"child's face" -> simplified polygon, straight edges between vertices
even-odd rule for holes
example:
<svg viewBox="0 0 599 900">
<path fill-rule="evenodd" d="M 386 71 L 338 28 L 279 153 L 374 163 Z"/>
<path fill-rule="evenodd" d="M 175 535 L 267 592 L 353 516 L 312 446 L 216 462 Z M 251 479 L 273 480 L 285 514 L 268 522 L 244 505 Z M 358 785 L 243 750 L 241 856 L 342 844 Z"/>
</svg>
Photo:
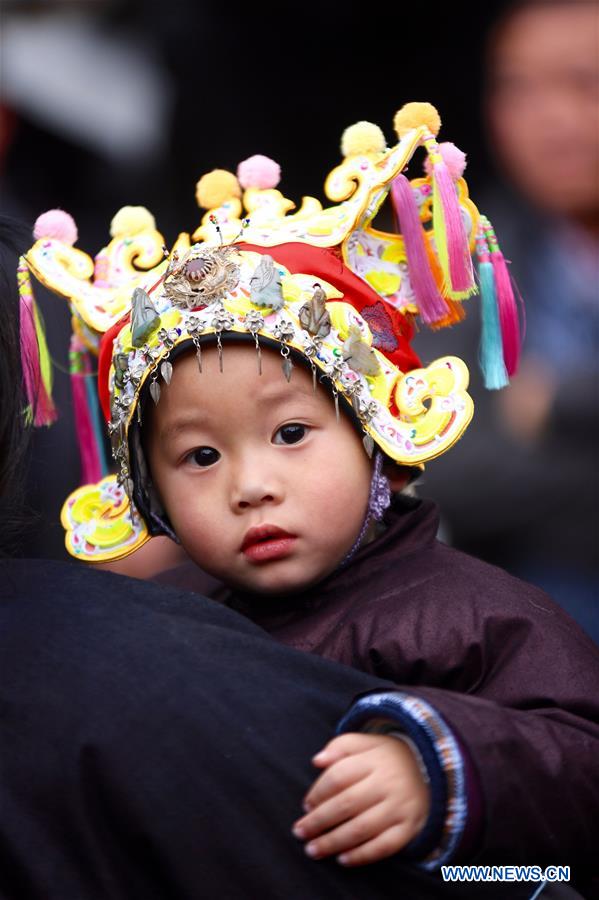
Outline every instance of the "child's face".
<svg viewBox="0 0 599 900">
<path fill-rule="evenodd" d="M 274 350 L 262 350 L 262 375 L 258 375 L 256 349 L 245 345 L 224 346 L 224 371 L 220 373 L 216 348 L 202 350 L 202 374 L 192 352 L 176 361 L 170 386 L 164 386 L 158 407 L 153 411 L 147 449 L 152 478 L 183 547 L 198 566 L 232 586 L 261 593 L 292 592 L 316 583 L 335 569 L 351 549 L 366 516 L 372 468 L 359 437 L 342 413 L 338 423 L 332 400 L 321 387 L 314 392 L 310 373 L 296 365 L 288 384 L 281 370 L 282 357 Z"/>
</svg>

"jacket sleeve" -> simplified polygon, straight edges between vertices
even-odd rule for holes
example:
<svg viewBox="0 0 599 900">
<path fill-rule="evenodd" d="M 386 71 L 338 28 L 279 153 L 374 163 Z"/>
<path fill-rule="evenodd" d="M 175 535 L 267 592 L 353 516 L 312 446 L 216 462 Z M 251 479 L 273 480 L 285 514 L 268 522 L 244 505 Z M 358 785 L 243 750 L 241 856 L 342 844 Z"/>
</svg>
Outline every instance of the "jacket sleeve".
<svg viewBox="0 0 599 900">
<path fill-rule="evenodd" d="M 595 858 L 599 832 L 599 730 L 597 725 L 572 712 L 554 707 L 523 709 L 508 708 L 479 696 L 461 695 L 440 689 L 421 687 L 411 692 L 427 701 L 438 710 L 467 748 L 478 775 L 484 799 L 484 817 L 478 859 L 518 863 L 585 865 Z"/>
<path fill-rule="evenodd" d="M 354 704 L 338 725 L 338 732 L 361 731 L 392 734 L 407 741 L 416 757 L 430 792 L 431 806 L 428 818 L 422 830 L 401 852 L 401 857 L 416 861 L 419 866 L 428 871 L 434 871 L 444 864 L 461 857 L 464 844 L 469 843 L 472 835 L 478 836 L 480 819 L 480 792 L 476 783 L 471 779 L 469 754 L 434 707 L 422 699 L 400 691 L 382 691 L 363 696 Z"/>
<path fill-rule="evenodd" d="M 455 576 L 446 605 L 446 620 L 440 620 L 440 602 L 433 589 L 421 594 L 412 623 L 404 615 L 401 634 L 384 624 L 369 651 L 395 670 L 385 669 L 404 694 L 419 698 L 436 710 L 466 750 L 480 786 L 483 811 L 477 848 L 472 858 L 486 862 L 587 865 L 595 860 L 599 837 L 599 651 L 589 637 L 542 592 L 494 569 L 494 580 L 487 579 L 484 587 Z"/>
</svg>

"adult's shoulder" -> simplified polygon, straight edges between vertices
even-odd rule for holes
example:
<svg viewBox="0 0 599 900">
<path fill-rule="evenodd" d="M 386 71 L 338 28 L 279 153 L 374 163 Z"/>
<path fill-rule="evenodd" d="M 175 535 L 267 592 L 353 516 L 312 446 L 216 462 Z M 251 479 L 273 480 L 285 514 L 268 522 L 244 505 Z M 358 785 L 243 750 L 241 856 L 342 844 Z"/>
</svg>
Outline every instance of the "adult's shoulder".
<svg viewBox="0 0 599 900">
<path fill-rule="evenodd" d="M 38 559 L 0 559 L 0 616 L 5 624 L 10 623 L 13 628 L 28 627 L 49 627 L 63 618 L 71 624 L 71 628 L 79 627 L 88 628 L 93 622 L 98 628 L 102 622 L 113 630 L 136 623 L 146 631 L 160 616 L 168 616 L 172 622 L 220 625 L 255 633 L 258 629 L 219 604 L 207 598 L 180 588 L 170 587 L 97 569 L 81 563 Z"/>
<path fill-rule="evenodd" d="M 68 564 L 33 561 L 0 562 L 0 740 L 3 774 L 0 784 L 0 828 L 3 838 L 0 895 L 62 900 L 69 897 L 109 900 L 119 897 L 192 898 L 220 895 L 232 898 L 282 896 L 292 899 L 389 896 L 389 887 L 404 877 L 407 897 L 436 897 L 439 892 L 432 880 L 391 861 L 374 872 L 343 870 L 333 862 L 313 866 L 289 831 L 313 776 L 308 760 L 332 737 L 337 721 L 356 693 L 386 685 L 368 675 L 282 646 L 236 613 L 198 596 Z"/>
</svg>

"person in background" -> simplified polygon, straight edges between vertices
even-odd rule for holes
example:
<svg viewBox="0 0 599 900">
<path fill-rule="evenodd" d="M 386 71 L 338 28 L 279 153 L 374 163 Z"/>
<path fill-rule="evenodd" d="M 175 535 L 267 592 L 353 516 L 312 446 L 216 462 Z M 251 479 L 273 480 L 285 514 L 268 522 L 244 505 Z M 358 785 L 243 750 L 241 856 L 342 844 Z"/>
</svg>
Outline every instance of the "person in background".
<svg viewBox="0 0 599 900">
<path fill-rule="evenodd" d="M 419 492 L 437 500 L 443 510 L 445 538 L 457 547 L 502 566 L 544 588 L 599 641 L 599 468 L 596 461 L 599 436 L 599 191 L 599 5 L 591 0 L 525 0 L 510 5 L 488 36 L 484 80 L 484 105 L 491 151 L 504 180 L 486 193 L 485 208 L 501 236 L 502 248 L 525 303 L 525 335 L 521 365 L 508 390 L 486 397 L 477 374 L 478 328 L 472 316 L 449 336 L 420 334 L 414 344 L 425 357 L 444 341 L 470 364 L 472 393 L 480 402 L 467 440 L 423 474 Z"/>
</svg>

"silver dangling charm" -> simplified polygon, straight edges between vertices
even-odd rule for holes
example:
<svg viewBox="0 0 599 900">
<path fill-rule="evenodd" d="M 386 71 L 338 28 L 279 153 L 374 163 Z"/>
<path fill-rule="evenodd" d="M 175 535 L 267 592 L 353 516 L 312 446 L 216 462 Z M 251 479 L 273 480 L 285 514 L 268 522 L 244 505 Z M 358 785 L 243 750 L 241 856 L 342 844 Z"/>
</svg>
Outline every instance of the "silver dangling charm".
<svg viewBox="0 0 599 900">
<path fill-rule="evenodd" d="M 158 404 L 160 397 L 161 391 L 160 387 L 155 374 L 150 386 L 149 391 L 152 399 L 155 405 L 159 405 Z"/>
<path fill-rule="evenodd" d="M 363 444 L 368 457 L 372 458 L 373 453 L 374 449 L 374 441 L 370 434 L 365 433 L 363 439 Z"/>
<path fill-rule="evenodd" d="M 171 381 L 173 368 L 171 363 L 168 361 L 163 361 L 160 367 L 160 372 L 163 379 L 168 386 Z"/>
<path fill-rule="evenodd" d="M 333 382 L 333 394 L 335 409 L 336 420 L 338 424 L 340 420 L 339 407 L 339 393 Z"/>
<path fill-rule="evenodd" d="M 196 349 L 196 355 L 199 371 L 201 375 L 202 372 L 202 358 L 201 345 L 199 340 L 194 342 Z"/>
<path fill-rule="evenodd" d="M 262 363 L 261 350 L 258 338 L 257 333 L 254 333 L 255 344 L 256 348 L 258 364 L 258 373 L 261 377 L 262 373 Z"/>
<path fill-rule="evenodd" d="M 219 369 L 222 374 L 224 370 L 223 367 L 223 350 L 221 338 L 221 333 L 217 331 L 217 347 L 219 362 Z"/>
<path fill-rule="evenodd" d="M 138 400 L 136 408 L 136 414 L 138 426 L 141 427 L 142 425 L 141 402 L 140 404 L 139 400 Z"/>
<path fill-rule="evenodd" d="M 312 374 L 312 380 L 313 392 L 316 393 L 317 385 L 317 369 L 313 360 L 310 358 L 310 363 Z"/>
<path fill-rule="evenodd" d="M 293 364 L 289 357 L 289 347 L 283 344 L 280 351 L 283 358 L 282 369 L 287 382 L 289 382 L 291 377 L 291 373 L 293 368 Z"/>
</svg>

